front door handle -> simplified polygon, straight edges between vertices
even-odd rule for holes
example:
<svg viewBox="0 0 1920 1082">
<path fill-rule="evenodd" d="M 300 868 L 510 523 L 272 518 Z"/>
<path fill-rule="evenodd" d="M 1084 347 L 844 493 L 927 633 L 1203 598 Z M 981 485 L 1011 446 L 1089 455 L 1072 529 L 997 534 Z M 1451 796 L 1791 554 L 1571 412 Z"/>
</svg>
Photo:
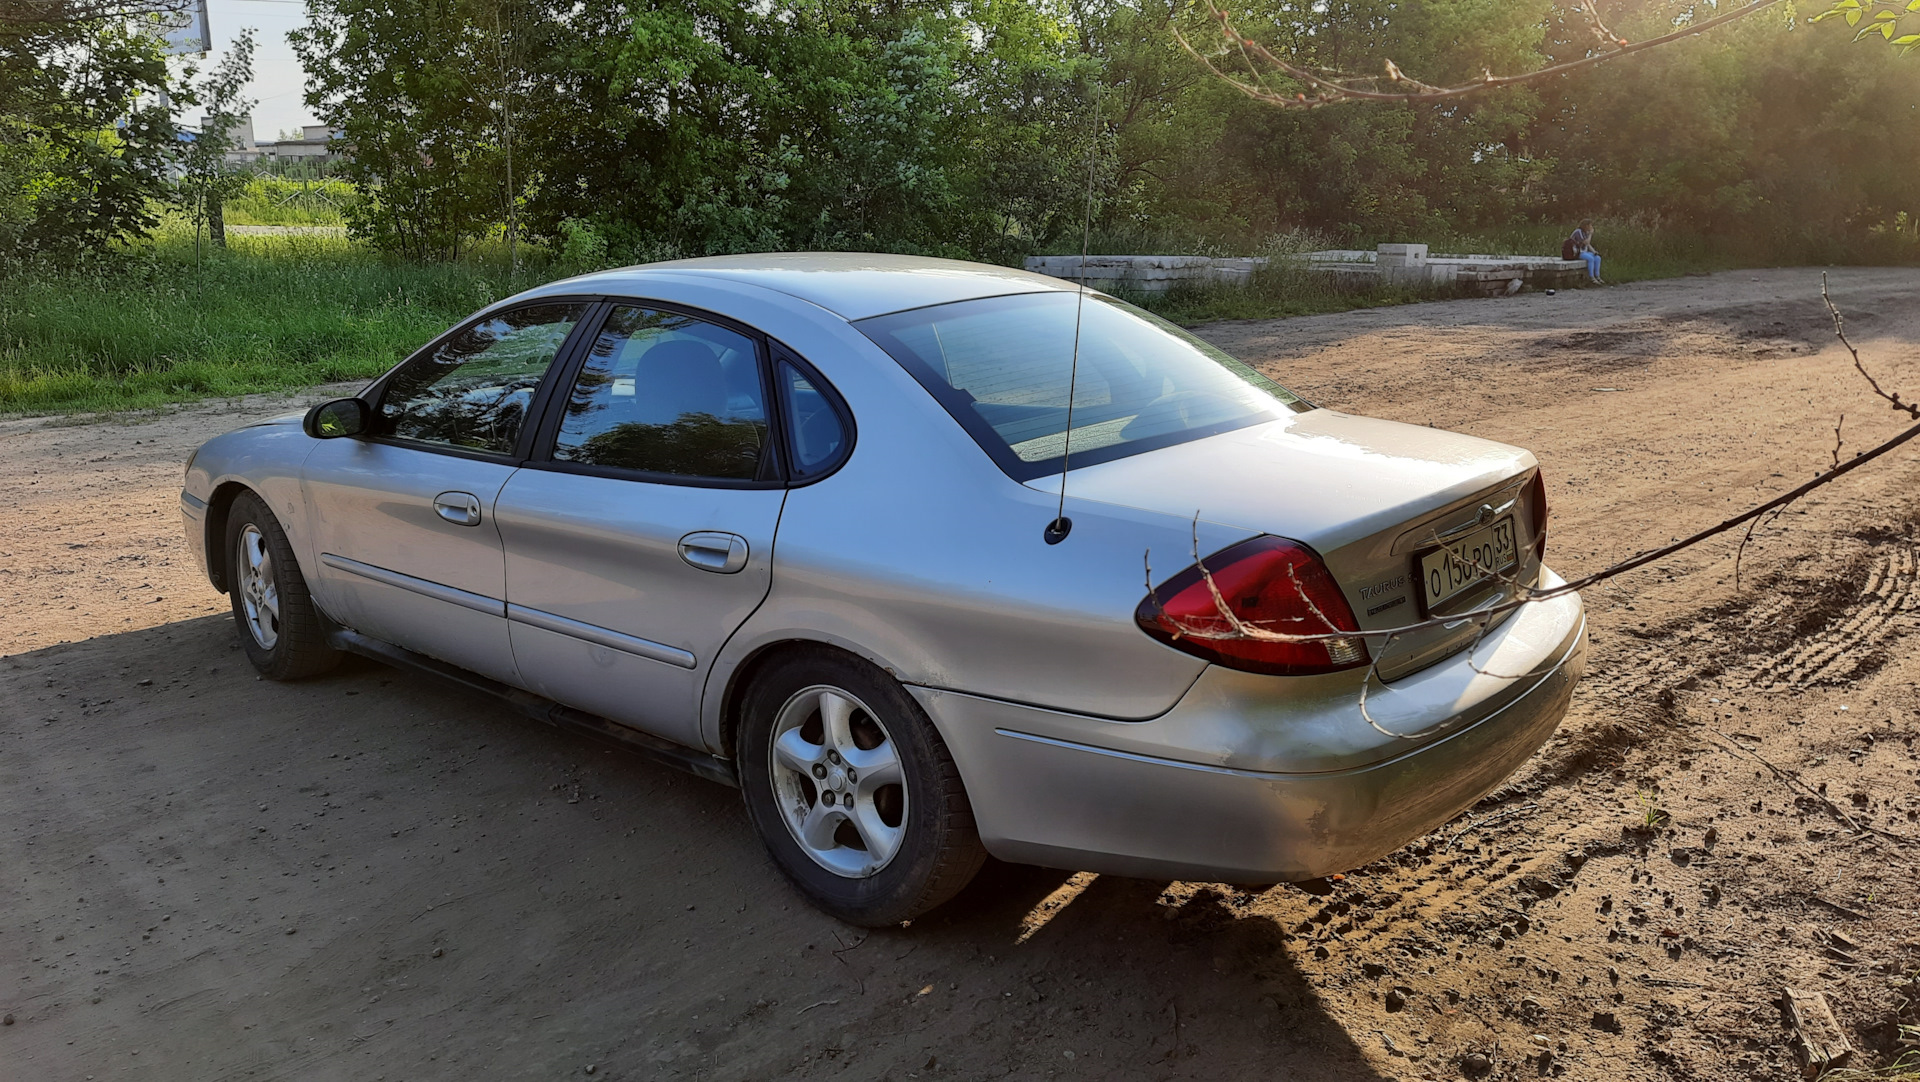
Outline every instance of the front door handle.
<svg viewBox="0 0 1920 1082">
<path fill-rule="evenodd" d="M 470 493 L 458 491 L 449 491 L 441 493 L 434 498 L 433 505 L 435 512 L 446 521 L 463 526 L 478 526 L 481 521 L 481 504 L 477 497 Z"/>
<path fill-rule="evenodd" d="M 716 531 L 702 531 L 683 535 L 678 544 L 678 552 L 685 563 L 702 570 L 723 574 L 735 573 L 745 568 L 750 549 L 745 538 L 734 534 Z"/>
</svg>

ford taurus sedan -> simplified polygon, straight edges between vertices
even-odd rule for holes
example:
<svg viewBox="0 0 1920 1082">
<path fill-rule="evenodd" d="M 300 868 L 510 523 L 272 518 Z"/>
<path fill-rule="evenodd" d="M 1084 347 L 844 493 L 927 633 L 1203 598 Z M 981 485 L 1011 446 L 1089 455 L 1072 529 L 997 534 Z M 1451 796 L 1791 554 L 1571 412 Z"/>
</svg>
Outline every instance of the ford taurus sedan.
<svg viewBox="0 0 1920 1082">
<path fill-rule="evenodd" d="M 1497 785 L 1553 733 L 1584 665 L 1584 617 L 1578 595 L 1510 604 L 1562 581 L 1542 564 L 1548 507 L 1534 456 L 1492 441 L 1321 409 L 1175 326 L 1113 298 L 1044 276 L 963 262 L 873 255 L 794 254 L 693 259 L 575 277 L 491 305 L 352 396 L 209 440 L 189 460 L 182 499 L 187 537 L 217 590 L 230 594 L 240 640 L 258 671 L 276 680 L 315 676 L 352 651 L 466 682 L 553 722 L 587 728 L 742 790 L 748 815 L 778 867 L 814 903 L 848 921 L 875 926 L 911 919 L 959 892 L 988 856 L 1073 870 L 1242 883 L 1297 881 L 1363 865 L 1446 821 Z"/>
</svg>

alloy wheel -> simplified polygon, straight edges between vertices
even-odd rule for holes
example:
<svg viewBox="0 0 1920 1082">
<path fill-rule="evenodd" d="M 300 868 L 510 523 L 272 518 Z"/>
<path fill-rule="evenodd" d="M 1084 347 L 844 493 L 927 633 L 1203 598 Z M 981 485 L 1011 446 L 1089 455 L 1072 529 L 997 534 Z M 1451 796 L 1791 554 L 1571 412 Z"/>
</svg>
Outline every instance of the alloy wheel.
<svg viewBox="0 0 1920 1082">
<path fill-rule="evenodd" d="M 280 623 L 280 600 L 271 552 L 266 538 L 256 525 L 249 523 L 242 529 L 239 546 L 241 561 L 239 588 L 247 627 L 261 649 L 272 650 L 279 639 Z"/>
<path fill-rule="evenodd" d="M 858 698 L 839 688 L 817 684 L 795 693 L 779 711 L 771 731 L 769 769 L 781 818 L 802 850 L 821 867 L 845 878 L 865 878 L 882 871 L 899 851 L 905 836 L 907 804 L 905 780 L 898 748 L 881 719 Z"/>
</svg>

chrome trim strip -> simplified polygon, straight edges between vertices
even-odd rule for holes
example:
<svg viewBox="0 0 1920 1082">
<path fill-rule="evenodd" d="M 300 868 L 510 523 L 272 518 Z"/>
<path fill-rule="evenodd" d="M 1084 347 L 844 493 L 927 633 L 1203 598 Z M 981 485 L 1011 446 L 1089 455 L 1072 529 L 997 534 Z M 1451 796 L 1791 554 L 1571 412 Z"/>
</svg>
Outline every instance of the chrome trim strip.
<svg viewBox="0 0 1920 1082">
<path fill-rule="evenodd" d="M 1195 763 L 1108 748 L 996 727 L 994 731 L 997 735 L 1072 750 L 1091 753 L 1156 766 L 1167 767 L 1213 774 L 1256 779 L 1301 776 L 1271 772 L 1262 772 Z"/>
<path fill-rule="evenodd" d="M 507 617 L 506 606 L 503 601 L 328 553 L 322 553 L 320 557 L 322 564 L 351 574 L 461 607 L 502 618 Z"/>
<path fill-rule="evenodd" d="M 690 652 L 642 638 L 524 606 L 507 604 L 506 615 L 509 620 L 640 657 L 689 669 L 697 668 L 697 658 Z"/>
<path fill-rule="evenodd" d="M 188 507 L 197 512 L 204 511 L 208 505 L 206 501 L 184 490 L 180 494 L 181 502 Z"/>
</svg>

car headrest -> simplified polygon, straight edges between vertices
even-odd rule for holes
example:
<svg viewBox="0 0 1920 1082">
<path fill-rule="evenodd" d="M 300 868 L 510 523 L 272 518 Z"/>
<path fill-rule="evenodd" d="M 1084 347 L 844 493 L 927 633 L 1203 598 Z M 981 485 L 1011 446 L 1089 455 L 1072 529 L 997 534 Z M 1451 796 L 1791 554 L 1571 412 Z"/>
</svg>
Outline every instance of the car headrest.
<svg viewBox="0 0 1920 1082">
<path fill-rule="evenodd" d="M 636 364 L 633 415 L 635 422 L 646 424 L 671 424 L 687 413 L 704 413 L 724 419 L 728 412 L 725 374 L 719 358 L 711 347 L 696 340 L 681 338 L 656 344 L 641 355 Z"/>
</svg>

